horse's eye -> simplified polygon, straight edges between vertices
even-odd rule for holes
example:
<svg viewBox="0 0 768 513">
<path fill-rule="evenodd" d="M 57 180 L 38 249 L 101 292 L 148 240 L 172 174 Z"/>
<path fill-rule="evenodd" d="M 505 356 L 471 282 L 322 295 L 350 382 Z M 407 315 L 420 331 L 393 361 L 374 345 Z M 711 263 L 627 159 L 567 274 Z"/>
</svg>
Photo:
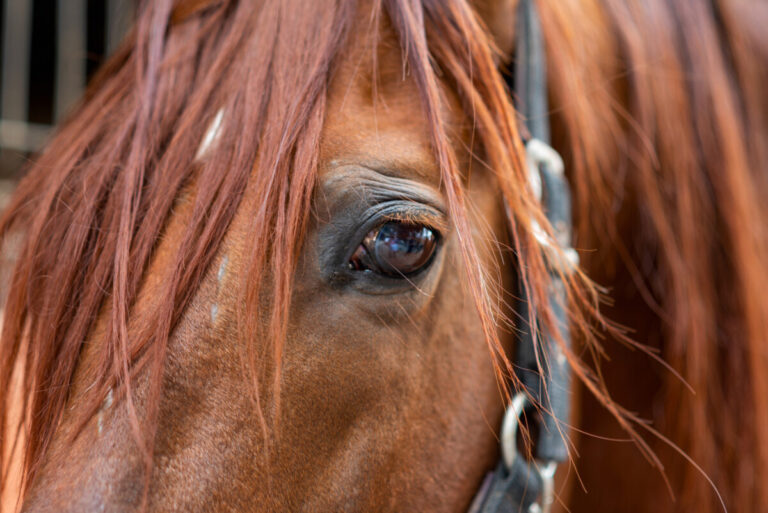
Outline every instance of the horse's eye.
<svg viewBox="0 0 768 513">
<path fill-rule="evenodd" d="M 429 263 L 437 245 L 438 236 L 432 229 L 424 225 L 398 221 L 390 221 L 369 232 L 350 259 L 349 264 L 350 269 L 359 271 L 370 270 L 394 277 L 403 277 L 421 270 Z"/>
</svg>

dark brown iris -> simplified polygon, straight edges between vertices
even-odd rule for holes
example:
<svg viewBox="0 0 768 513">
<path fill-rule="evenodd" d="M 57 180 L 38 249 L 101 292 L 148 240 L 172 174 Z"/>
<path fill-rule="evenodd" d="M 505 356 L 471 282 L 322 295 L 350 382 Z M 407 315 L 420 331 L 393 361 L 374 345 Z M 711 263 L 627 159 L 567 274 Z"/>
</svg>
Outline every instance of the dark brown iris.
<svg viewBox="0 0 768 513">
<path fill-rule="evenodd" d="M 424 225 L 398 221 L 390 221 L 369 232 L 350 259 L 349 265 L 352 270 L 373 270 L 386 275 L 398 277 L 415 273 L 429 263 L 437 244 L 437 236 L 433 230 Z"/>
</svg>

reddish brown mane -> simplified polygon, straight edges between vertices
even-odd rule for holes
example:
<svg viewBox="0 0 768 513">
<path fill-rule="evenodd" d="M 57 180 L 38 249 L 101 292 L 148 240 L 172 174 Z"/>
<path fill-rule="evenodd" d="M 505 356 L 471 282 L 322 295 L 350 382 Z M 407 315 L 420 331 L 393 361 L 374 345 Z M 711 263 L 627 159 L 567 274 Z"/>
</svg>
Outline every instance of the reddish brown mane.
<svg viewBox="0 0 768 513">
<path fill-rule="evenodd" d="M 267 287 L 274 299 L 266 337 L 272 347 L 253 347 L 254 379 L 260 354 L 272 354 L 277 381 L 295 264 L 310 210 L 327 89 L 338 55 L 344 51 L 355 7 L 353 2 L 186 2 L 175 12 L 172 0 L 147 1 L 130 40 L 102 71 L 81 106 L 33 164 L 0 223 L 0 241 L 16 229 L 26 233 L 6 305 L 0 345 L 0 415 L 3 427 L 10 423 L 9 386 L 13 369 L 22 361 L 26 424 L 25 477 L 31 479 L 61 419 L 78 357 L 100 311 L 106 308 L 108 324 L 101 356 L 101 380 L 90 390 L 90 414 L 94 413 L 109 389 L 118 384 L 130 398 L 130 378 L 143 367 L 152 370 L 150 421 L 132 426 L 150 465 L 166 342 L 206 272 L 247 188 L 255 192 L 250 271 L 244 282 L 243 337 L 265 333 L 252 309 Z M 541 6 L 549 51 L 558 147 L 567 154 L 580 224 L 577 249 L 601 248 L 584 265 L 599 283 L 612 284 L 618 312 L 639 289 L 664 331 L 663 340 L 648 341 L 696 392 L 692 393 L 671 373 L 663 372 L 661 388 L 668 411 L 654 426 L 704 468 L 733 511 L 751 511 L 768 501 L 768 490 L 754 484 L 768 481 L 768 356 L 762 346 L 768 337 L 768 234 L 761 220 L 766 219 L 768 106 L 764 94 L 768 41 L 761 40 L 755 15 L 721 1 L 714 6 L 658 0 L 633 9 L 613 0 L 600 7 L 561 2 Z M 390 17 L 419 88 L 470 283 L 501 378 L 511 369 L 497 340 L 496 327 L 502 320 L 496 298 L 489 298 L 471 237 L 459 168 L 442 119 L 439 79 L 452 84 L 476 126 L 478 146 L 498 181 L 511 217 L 514 250 L 523 264 L 516 269 L 541 317 L 540 329 L 556 332 L 544 291 L 547 278 L 543 256 L 531 233 L 532 219 L 546 223 L 528 190 L 513 110 L 486 32 L 464 1 L 374 1 L 374 16 Z M 573 324 L 582 335 L 589 359 L 568 355 L 582 383 L 634 437 L 632 415 L 612 401 L 600 370 L 603 349 L 590 333 L 595 323 L 613 339 L 625 341 L 619 331 L 601 322 L 592 288 L 579 276 L 569 281 Z M 194 190 L 192 222 L 165 280 L 167 286 L 150 326 L 132 327 L 129 316 L 148 264 L 180 193 Z M 712 511 L 718 508 L 708 483 L 689 465 L 673 484 L 683 510 Z M 219 142 L 199 165 L 193 161 L 206 127 L 222 107 L 227 117 Z M 7 448 L 15 442 L 0 428 L 0 482 L 5 481 Z M 645 448 L 647 455 L 666 450 L 655 442 Z M 274 282 L 260 280 L 265 268 L 271 269 Z"/>
<path fill-rule="evenodd" d="M 762 84 L 768 79 L 766 39 L 759 35 L 757 27 L 768 11 L 739 2 L 647 2 L 641 7 L 606 1 L 602 13 L 585 2 L 541 9 L 550 52 L 550 69 L 555 85 L 553 110 L 567 128 L 560 147 L 569 149 L 580 224 L 578 247 L 599 247 L 604 249 L 588 259 L 587 268 L 599 283 L 615 283 L 613 311 L 631 310 L 638 293 L 643 295 L 648 317 L 638 325 L 626 313 L 617 319 L 640 330 L 640 340 L 656 347 L 692 390 L 670 373 L 663 373 L 654 392 L 665 398 L 664 412 L 626 403 L 629 408 L 642 408 L 657 418 L 656 426 L 701 466 L 716 483 L 731 511 L 755 511 L 768 501 L 768 490 L 758 484 L 768 480 L 768 234 L 762 220 L 767 217 L 766 203 L 760 199 L 768 192 L 768 106 Z M 706 481 L 690 476 L 671 483 L 680 500 L 675 508 L 682 511 L 718 511 Z M 647 340 L 642 338 L 643 322 L 663 326 L 663 340 Z"/>
</svg>

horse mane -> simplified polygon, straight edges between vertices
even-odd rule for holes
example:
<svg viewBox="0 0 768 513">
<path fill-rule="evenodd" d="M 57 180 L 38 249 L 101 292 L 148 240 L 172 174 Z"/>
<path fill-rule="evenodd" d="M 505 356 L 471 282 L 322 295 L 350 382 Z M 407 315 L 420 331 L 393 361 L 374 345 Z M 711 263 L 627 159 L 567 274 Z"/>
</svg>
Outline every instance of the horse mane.
<svg viewBox="0 0 768 513">
<path fill-rule="evenodd" d="M 662 373 L 658 393 L 664 400 L 663 410 L 654 412 L 655 426 L 713 480 L 730 511 L 758 511 L 768 500 L 768 489 L 758 484 L 768 482 L 768 311 L 768 227 L 768 205 L 764 200 L 768 191 L 768 99 L 764 93 L 768 73 L 768 42 L 761 27 L 768 19 L 766 5 L 736 1 L 649 1 L 638 3 L 610 0 L 599 2 L 541 2 L 542 23 L 549 49 L 549 71 L 553 86 L 553 114 L 565 129 L 556 143 L 567 152 L 578 221 L 578 248 L 601 248 L 594 254 L 583 254 L 584 267 L 610 281 L 624 279 L 632 283 L 630 295 L 641 295 L 650 315 L 642 321 L 661 327 L 661 340 L 647 341 L 678 374 Z M 678 499 L 674 510 L 705 512 L 721 510 L 706 482 L 689 466 L 671 485 Z M 617 281 L 616 300 L 623 294 Z"/>
<path fill-rule="evenodd" d="M 0 221 L 0 242 L 23 229 L 24 233 L 6 304 L 0 343 L 0 423 L 0 443 L 0 483 L 6 483 L 9 449 L 24 432 L 24 480 L 31 481 L 62 417 L 80 353 L 102 311 L 107 325 L 100 347 L 100 379 L 88 392 L 82 422 L 95 412 L 110 388 L 121 389 L 131 410 L 131 379 L 144 370 L 152 383 L 146 420 L 132 413 L 133 430 L 150 466 L 166 343 L 201 282 L 246 191 L 256 199 L 251 240 L 253 249 L 243 292 L 243 335 L 267 343 L 275 363 L 277 381 L 294 269 L 312 198 L 327 88 L 356 16 L 355 2 L 259 2 L 158 0 L 144 3 L 131 36 L 91 84 L 85 99 L 31 166 Z M 580 248 L 602 248 L 586 265 L 632 266 L 638 287 L 664 313 L 661 355 L 697 393 L 691 395 L 671 372 L 664 393 L 682 409 L 662 431 L 711 476 L 730 507 L 747 512 L 766 502 L 768 491 L 752 484 L 768 481 L 768 357 L 760 346 L 768 336 L 768 300 L 760 295 L 768 283 L 766 232 L 759 220 L 768 218 L 761 194 L 766 192 L 766 98 L 761 94 L 768 48 L 753 17 L 737 4 L 653 1 L 632 9 L 612 0 L 600 5 L 559 2 L 540 6 L 550 57 L 554 114 L 564 131 L 559 137 L 572 170 Z M 498 342 L 497 325 L 504 322 L 496 300 L 488 294 L 487 273 L 478 267 L 462 190 L 463 176 L 443 126 L 438 75 L 454 86 L 467 114 L 476 121 L 477 140 L 489 169 L 497 177 L 510 217 L 515 268 L 540 319 L 528 319 L 534 329 L 559 333 L 546 298 L 547 270 L 531 226 L 547 224 L 528 188 L 514 112 L 487 32 L 464 0 L 436 1 L 374 0 L 371 27 L 382 16 L 390 20 L 420 92 L 453 223 L 500 380 L 512 370 Z M 567 352 L 576 375 L 650 454 L 650 446 L 636 434 L 632 415 L 613 402 L 600 374 L 601 343 L 591 334 L 594 327 L 625 343 L 627 338 L 599 317 L 594 290 L 580 273 L 567 279 L 573 323 L 593 357 L 587 361 Z M 132 330 L 129 317 L 150 260 L 181 192 L 193 189 L 193 211 L 148 328 Z M 700 477 L 681 482 L 683 504 L 710 512 L 712 492 Z M 222 108 L 228 117 L 220 136 L 200 163 L 194 159 L 206 129 Z M 265 268 L 270 270 L 271 323 L 258 326 L 254 312 Z M 11 379 L 19 374 L 23 400 L 21 420 L 11 415 Z"/>
</svg>

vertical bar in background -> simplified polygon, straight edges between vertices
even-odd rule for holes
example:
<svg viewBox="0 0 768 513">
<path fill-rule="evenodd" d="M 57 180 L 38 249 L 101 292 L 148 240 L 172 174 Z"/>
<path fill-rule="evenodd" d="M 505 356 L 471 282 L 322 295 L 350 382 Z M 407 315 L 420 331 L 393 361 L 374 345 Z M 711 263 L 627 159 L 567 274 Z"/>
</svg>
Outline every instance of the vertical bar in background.
<svg viewBox="0 0 768 513">
<path fill-rule="evenodd" d="M 126 34 L 133 20 L 133 8 L 134 2 L 131 0 L 107 0 L 106 7 L 106 57 L 110 56 L 117 48 Z"/>
<path fill-rule="evenodd" d="M 29 73 L 32 25 L 32 0 L 6 0 L 2 44 L 3 48 L 2 95 L 2 119 L 26 122 L 28 114 Z"/>
<path fill-rule="evenodd" d="M 58 0 L 57 11 L 57 54 L 54 108 L 55 116 L 57 122 L 81 96 L 85 87 L 86 79 L 87 35 L 87 0 Z"/>
</svg>

